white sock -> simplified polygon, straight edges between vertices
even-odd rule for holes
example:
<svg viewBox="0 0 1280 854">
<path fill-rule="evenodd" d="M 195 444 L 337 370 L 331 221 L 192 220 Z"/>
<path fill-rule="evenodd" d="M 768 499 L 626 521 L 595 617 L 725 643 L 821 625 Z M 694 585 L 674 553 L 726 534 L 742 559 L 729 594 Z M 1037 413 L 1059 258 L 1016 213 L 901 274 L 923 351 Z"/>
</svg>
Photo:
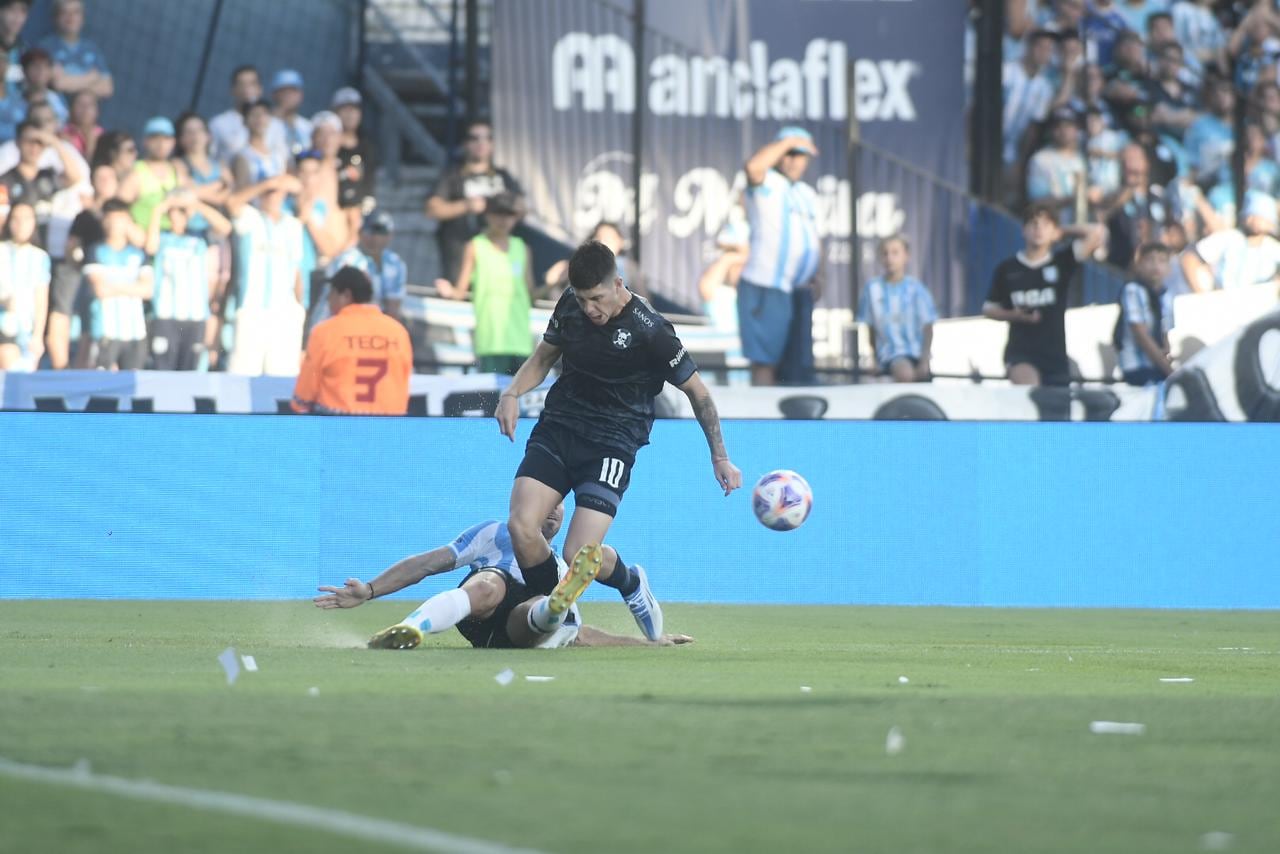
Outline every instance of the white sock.
<svg viewBox="0 0 1280 854">
<path fill-rule="evenodd" d="M 554 632 L 564 621 L 570 609 L 558 614 L 553 613 L 549 608 L 550 598 L 544 597 L 531 607 L 528 614 L 528 624 L 533 631 L 546 634 Z"/>
<path fill-rule="evenodd" d="M 459 587 L 436 595 L 425 601 L 401 622 L 417 627 L 425 633 L 439 633 L 452 628 L 471 614 L 471 605 L 468 593 Z"/>
<path fill-rule="evenodd" d="M 568 614 L 568 610 L 558 615 L 550 611 L 549 607 L 550 597 L 545 597 L 529 609 L 527 620 L 529 627 L 536 632 L 549 634 L 555 631 L 564 621 Z M 557 564 L 558 577 L 562 578 L 567 574 L 569 567 L 559 553 L 552 551 Z"/>
</svg>

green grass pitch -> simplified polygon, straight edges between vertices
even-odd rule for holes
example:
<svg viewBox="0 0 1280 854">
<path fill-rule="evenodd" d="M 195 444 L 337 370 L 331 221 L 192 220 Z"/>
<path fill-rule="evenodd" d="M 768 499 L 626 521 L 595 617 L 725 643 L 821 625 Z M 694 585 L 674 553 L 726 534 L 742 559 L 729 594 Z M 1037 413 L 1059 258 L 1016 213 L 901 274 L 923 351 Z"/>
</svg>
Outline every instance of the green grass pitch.
<svg viewBox="0 0 1280 854">
<path fill-rule="evenodd" d="M 1269 613 L 792 607 L 669 606 L 667 628 L 696 636 L 692 647 L 476 652 L 450 632 L 411 652 L 367 651 L 363 639 L 411 610 L 411 602 L 382 602 L 345 612 L 319 612 L 308 603 L 2 602 L 0 610 L 0 758 L 62 769 L 87 758 L 95 773 L 304 804 L 550 852 L 1194 852 L 1215 844 L 1234 852 L 1280 852 L 1280 615 Z M 398 849 L 321 831 L 0 775 L 0 852 L 338 852 Z M 260 669 L 228 687 L 215 656 L 229 645 L 255 656 Z M 587 603 L 586 621 L 611 629 L 635 631 L 622 605 Z M 1144 736 L 1089 734 L 1094 719 L 1145 723 Z M 906 743 L 889 756 L 885 736 L 896 725 Z M 507 667 L 518 677 L 504 688 L 493 677 Z M 525 675 L 555 676 L 552 682 L 527 682 Z M 1192 683 L 1164 683 L 1160 677 L 1191 677 Z"/>
</svg>

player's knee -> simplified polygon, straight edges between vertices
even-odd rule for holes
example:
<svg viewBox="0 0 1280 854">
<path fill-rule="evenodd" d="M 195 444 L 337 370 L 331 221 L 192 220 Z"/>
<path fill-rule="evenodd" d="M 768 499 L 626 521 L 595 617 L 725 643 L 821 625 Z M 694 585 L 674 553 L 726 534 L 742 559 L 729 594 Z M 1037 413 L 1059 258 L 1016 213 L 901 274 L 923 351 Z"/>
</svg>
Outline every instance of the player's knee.
<svg viewBox="0 0 1280 854">
<path fill-rule="evenodd" d="M 520 515 L 512 515 L 508 522 L 508 529 L 514 545 L 519 549 L 525 549 L 543 539 L 541 531 L 541 519 L 524 518 Z"/>
<path fill-rule="evenodd" d="M 464 587 L 471 604 L 471 616 L 480 620 L 491 615 L 501 603 L 506 594 L 506 588 L 505 581 L 494 572 L 483 572 L 470 579 Z"/>
</svg>

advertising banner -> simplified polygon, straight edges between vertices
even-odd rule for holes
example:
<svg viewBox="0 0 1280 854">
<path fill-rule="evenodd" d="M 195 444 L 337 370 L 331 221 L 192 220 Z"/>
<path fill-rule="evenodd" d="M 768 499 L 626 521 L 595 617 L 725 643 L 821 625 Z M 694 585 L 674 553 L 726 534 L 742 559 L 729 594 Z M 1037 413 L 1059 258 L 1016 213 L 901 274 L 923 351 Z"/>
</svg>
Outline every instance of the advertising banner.
<svg viewBox="0 0 1280 854">
<path fill-rule="evenodd" d="M 617 222 L 634 234 L 633 119 L 641 115 L 641 266 L 655 291 L 690 310 L 699 311 L 698 275 L 717 254 L 716 242 L 727 223 L 745 221 L 740 202 L 745 182 L 743 162 L 787 124 L 809 129 L 821 151 L 805 177 L 817 192 L 829 283 L 820 306 L 849 311 L 855 300 L 849 268 L 855 231 L 846 149 L 850 101 L 858 135 L 879 153 L 859 170 L 857 225 L 864 279 L 874 273 L 874 241 L 901 231 L 913 244 L 913 270 L 929 285 L 944 316 L 963 309 L 963 203 L 952 190 L 965 184 L 963 33 L 967 4 L 919 0 L 814 0 L 784 3 L 764 0 L 648 0 L 641 61 L 635 55 L 636 27 L 633 4 L 595 0 L 497 0 L 493 30 L 493 105 L 498 161 L 523 181 L 536 222 L 567 243 L 578 243 L 601 221 Z"/>
</svg>

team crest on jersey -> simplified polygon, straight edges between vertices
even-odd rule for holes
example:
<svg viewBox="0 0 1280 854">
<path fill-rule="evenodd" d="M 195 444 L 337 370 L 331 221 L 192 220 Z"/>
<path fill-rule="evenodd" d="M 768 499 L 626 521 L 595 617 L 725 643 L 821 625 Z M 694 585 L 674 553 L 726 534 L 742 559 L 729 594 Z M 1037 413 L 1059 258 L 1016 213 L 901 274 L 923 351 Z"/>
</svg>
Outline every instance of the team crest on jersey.
<svg viewBox="0 0 1280 854">
<path fill-rule="evenodd" d="M 628 346 L 632 336 L 630 331 L 625 329 L 618 329 L 615 334 L 613 341 L 614 346 L 619 349 L 624 349 Z"/>
<path fill-rule="evenodd" d="M 1058 272 L 1056 266 L 1051 265 L 1044 268 L 1042 275 L 1043 279 L 1046 283 L 1053 284 L 1058 281 Z"/>
</svg>

